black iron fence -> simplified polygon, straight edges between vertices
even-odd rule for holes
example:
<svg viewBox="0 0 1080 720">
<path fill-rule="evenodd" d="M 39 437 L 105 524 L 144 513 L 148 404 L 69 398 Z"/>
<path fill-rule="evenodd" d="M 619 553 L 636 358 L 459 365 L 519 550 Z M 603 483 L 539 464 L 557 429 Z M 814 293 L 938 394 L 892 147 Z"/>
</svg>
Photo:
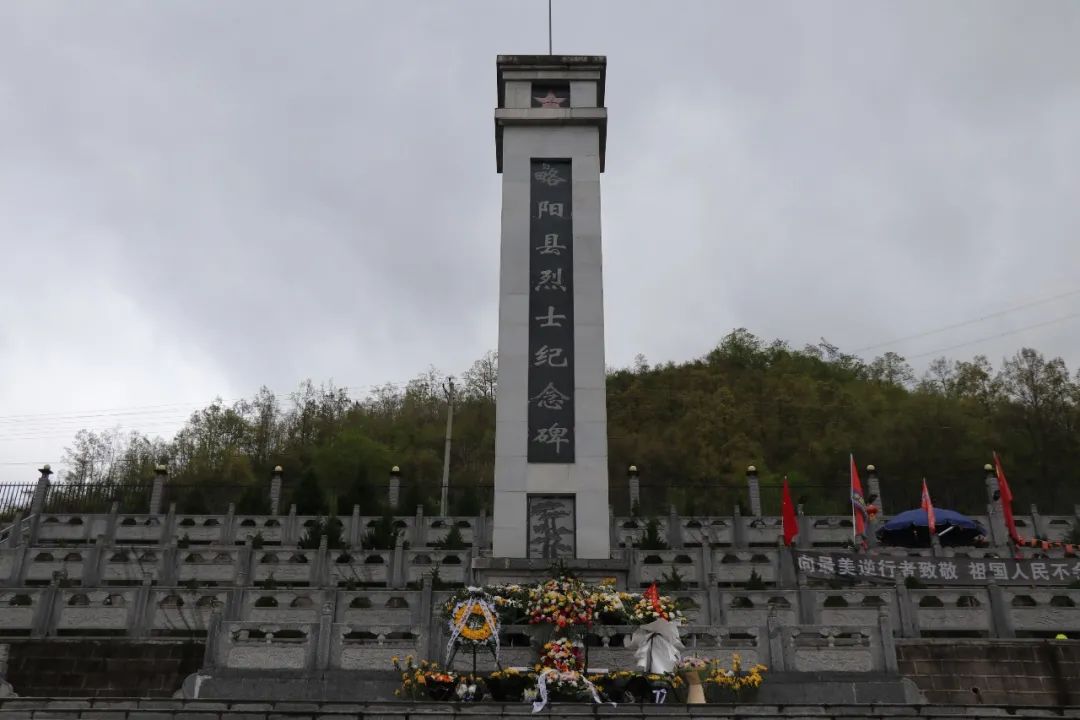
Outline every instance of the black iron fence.
<svg viewBox="0 0 1080 720">
<path fill-rule="evenodd" d="M 179 514 L 224 514 L 232 503 L 237 514 L 250 515 L 270 514 L 270 481 L 249 484 L 164 482 L 159 508 L 151 508 L 154 481 L 146 480 L 133 483 L 75 483 L 59 482 L 51 484 L 45 494 L 42 511 L 51 514 L 87 513 L 104 515 L 116 502 L 121 513 L 167 512 L 172 503 Z M 386 509 L 387 485 L 374 483 L 362 496 L 352 492 L 336 496 L 329 490 L 323 489 L 314 496 L 303 494 L 297 482 L 285 482 L 282 488 L 278 512 L 287 514 L 290 504 L 296 503 L 301 514 L 350 514 L 354 503 L 360 505 L 366 514 L 378 514 Z M 397 512 L 410 514 L 420 504 L 428 515 L 439 512 L 439 481 L 417 482 L 403 479 L 400 486 Z M 493 500 L 493 486 L 489 483 L 466 487 L 450 486 L 448 494 L 449 512 L 455 515 L 477 515 L 484 507 L 490 511 Z M 21 512 L 29 516 L 37 485 L 33 483 L 0 484 L 0 524 Z"/>
<path fill-rule="evenodd" d="M 0 521 L 11 518 L 20 512 L 28 513 L 36 485 L 32 483 L 20 483 L 18 484 L 0 484 Z"/>
<path fill-rule="evenodd" d="M 44 513 L 108 513 L 113 503 L 118 503 L 122 512 L 146 512 L 149 506 L 153 483 L 122 484 L 104 483 L 59 483 L 51 486 L 46 494 L 43 509 Z"/>
</svg>

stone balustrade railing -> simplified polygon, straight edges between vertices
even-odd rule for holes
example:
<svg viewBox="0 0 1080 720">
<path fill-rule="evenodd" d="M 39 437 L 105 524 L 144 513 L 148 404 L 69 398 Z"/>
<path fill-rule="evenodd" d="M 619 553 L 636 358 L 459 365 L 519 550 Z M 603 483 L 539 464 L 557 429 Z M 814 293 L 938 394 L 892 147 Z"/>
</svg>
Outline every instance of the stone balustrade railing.
<svg viewBox="0 0 1080 720">
<path fill-rule="evenodd" d="M 208 634 L 215 611 L 228 622 L 265 624 L 316 623 L 326 614 L 332 624 L 352 627 L 350 640 L 386 638 L 405 627 L 414 628 L 412 642 L 436 637 L 443 631 L 438 609 L 448 595 L 426 584 L 417 590 L 316 588 L 208 587 L 160 586 L 147 583 L 136 586 L 65 587 L 56 585 L 0 589 L 0 639 L 22 637 L 200 637 Z M 715 588 L 671 591 L 684 608 L 690 627 L 728 633 L 736 627 L 765 627 L 771 619 L 783 627 L 874 627 L 882 615 L 891 619 L 891 633 L 897 637 L 975 637 L 990 638 L 1074 636 L 1080 631 L 1080 590 L 1006 587 L 911 589 L 899 585 L 867 588 L 746 591 Z M 609 645 L 620 628 L 597 625 L 596 643 Z M 509 637 L 516 631 L 508 626 L 503 632 Z"/>
<path fill-rule="evenodd" d="M 426 577 L 452 586 L 477 583 L 476 560 L 487 557 L 485 549 L 473 547 L 451 550 L 434 547 L 412 547 L 401 541 L 389 550 L 306 548 L 282 545 L 194 544 L 136 544 L 100 537 L 92 544 L 55 544 L 39 539 L 38 544 L 0 547 L 0 587 L 16 588 L 46 586 L 53 582 L 84 587 L 107 586 L 136 586 L 146 582 L 163 586 L 188 585 L 203 587 L 280 586 L 329 588 L 378 587 L 402 589 L 417 586 Z M 797 589 L 799 582 L 789 554 L 778 547 L 739 549 L 704 545 L 673 550 L 622 549 L 618 552 L 628 588 L 642 588 L 655 581 L 676 588 L 762 588 Z M 936 548 L 930 549 L 876 548 L 872 551 L 879 560 L 938 555 L 944 558 L 999 558 L 1009 556 L 1004 548 Z M 1061 559 L 1065 551 L 1054 549 L 1042 554 Z M 1022 553 L 1029 556 L 1042 552 L 1027 547 Z"/>
<path fill-rule="evenodd" d="M 204 667 L 236 669 L 351 670 L 389 667 L 392 657 L 410 654 L 440 658 L 445 638 L 441 631 L 429 636 L 421 625 L 406 623 L 388 623 L 376 626 L 334 621 L 334 613 L 328 609 L 310 621 L 233 621 L 211 618 L 214 641 L 208 643 Z M 682 628 L 683 641 L 694 651 L 710 656 L 738 653 L 746 664 L 763 663 L 776 670 L 869 672 L 896 670 L 896 654 L 887 617 L 880 614 L 870 626 L 784 626 L 772 617 L 760 627 L 688 625 Z M 604 637 L 594 634 L 589 639 L 588 665 L 592 669 L 633 667 L 635 663 L 630 627 L 596 628 Z M 535 650 L 524 643 L 507 642 L 499 652 L 502 666 L 529 667 L 535 660 Z M 478 651 L 475 662 L 478 671 L 495 670 L 493 655 Z M 506 638 L 532 634 L 536 626 L 509 626 L 503 630 Z M 469 654 L 459 660 L 460 667 L 471 667 L 475 660 Z M 609 642 L 613 634 L 617 642 Z"/>
</svg>

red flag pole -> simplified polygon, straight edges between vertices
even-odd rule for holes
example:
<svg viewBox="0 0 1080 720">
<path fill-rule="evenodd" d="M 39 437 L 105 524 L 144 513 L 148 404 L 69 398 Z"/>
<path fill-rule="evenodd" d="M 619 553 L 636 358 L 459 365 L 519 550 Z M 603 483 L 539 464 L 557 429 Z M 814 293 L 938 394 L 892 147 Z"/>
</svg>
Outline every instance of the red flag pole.
<svg viewBox="0 0 1080 720">
<path fill-rule="evenodd" d="M 1019 544 L 1019 536 L 1016 526 L 1012 507 L 1013 495 L 1007 481 L 999 455 L 994 450 L 993 458 L 998 485 L 1003 517 L 1005 521 L 1010 538 L 1015 544 Z"/>
<path fill-rule="evenodd" d="M 787 477 L 785 476 L 783 480 L 782 491 L 782 528 L 784 543 L 789 548 L 799 532 L 797 515 L 791 497 Z"/>
<path fill-rule="evenodd" d="M 928 527 L 931 536 L 936 534 L 936 520 L 933 506 L 925 478 L 923 478 L 922 491 L 922 499 L 921 503 L 922 509 L 927 513 Z"/>
</svg>

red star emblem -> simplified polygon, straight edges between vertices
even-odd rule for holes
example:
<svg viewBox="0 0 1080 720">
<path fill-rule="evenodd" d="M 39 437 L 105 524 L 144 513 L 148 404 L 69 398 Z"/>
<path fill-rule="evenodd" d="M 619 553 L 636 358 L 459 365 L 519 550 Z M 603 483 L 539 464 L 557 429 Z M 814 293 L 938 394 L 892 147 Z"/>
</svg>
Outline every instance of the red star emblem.
<svg viewBox="0 0 1080 720">
<path fill-rule="evenodd" d="M 553 90 L 549 90 L 546 96 L 542 97 L 534 97 L 534 100 L 538 101 L 543 108 L 560 108 L 562 103 L 566 101 L 566 97 L 559 97 L 555 95 Z"/>
</svg>

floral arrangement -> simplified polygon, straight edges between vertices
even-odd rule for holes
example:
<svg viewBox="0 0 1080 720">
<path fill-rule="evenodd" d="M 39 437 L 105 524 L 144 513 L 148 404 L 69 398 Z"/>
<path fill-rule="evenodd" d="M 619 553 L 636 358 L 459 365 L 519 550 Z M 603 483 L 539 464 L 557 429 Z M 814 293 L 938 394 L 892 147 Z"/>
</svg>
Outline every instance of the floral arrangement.
<svg viewBox="0 0 1080 720">
<path fill-rule="evenodd" d="M 595 595 L 595 614 L 603 623 L 621 625 L 630 623 L 629 612 L 628 608 L 634 604 L 635 596 L 630 593 L 611 590 L 603 590 Z"/>
<path fill-rule="evenodd" d="M 696 676 L 699 680 L 704 681 L 708 676 L 712 668 L 713 662 L 702 658 L 691 656 L 687 656 L 680 659 L 675 668 L 675 672 L 682 676 Z"/>
<path fill-rule="evenodd" d="M 593 586 L 577 579 L 564 576 L 537 585 L 527 586 L 515 584 L 488 585 L 483 588 L 462 588 L 453 593 L 443 607 L 443 617 L 451 623 L 460 604 L 481 592 L 501 624 L 550 624 L 562 629 L 578 626 L 590 626 L 597 622 L 622 625 L 643 625 L 658 619 L 665 619 L 681 624 L 686 621 L 673 598 L 661 595 L 653 588 L 639 594 L 616 590 L 611 579 Z"/>
<path fill-rule="evenodd" d="M 747 670 L 742 667 L 741 657 L 737 654 L 733 654 L 730 668 L 724 668 L 715 662 L 705 679 L 706 693 L 715 699 L 717 695 L 728 698 L 736 698 L 743 694 L 754 693 L 762 684 L 767 667 L 759 663 Z"/>
<path fill-rule="evenodd" d="M 656 702 L 652 692 L 657 689 L 678 690 L 685 686 L 683 679 L 675 674 L 646 673 L 635 671 L 620 670 L 588 676 L 589 681 L 601 690 L 606 699 L 617 703 L 628 702 L 640 702 L 651 703 Z"/>
<path fill-rule="evenodd" d="M 550 580 L 530 590 L 526 614 L 530 624 L 546 623 L 554 625 L 561 629 L 575 625 L 583 625 L 588 626 L 592 624 L 596 605 L 596 596 L 580 580 L 563 577 Z"/>
<path fill-rule="evenodd" d="M 440 689 L 452 689 L 457 683 L 457 677 L 454 673 L 445 671 L 436 663 L 424 660 L 416 663 L 412 655 L 407 655 L 404 660 L 404 665 L 399 657 L 395 656 L 390 659 L 394 667 L 401 675 L 401 686 L 394 691 L 395 696 L 407 699 L 416 700 L 424 699 L 438 695 Z"/>
<path fill-rule="evenodd" d="M 467 702 L 476 701 L 483 699 L 484 693 L 484 682 L 479 678 L 471 674 L 460 678 L 459 677 L 454 694 L 458 700 Z"/>
<path fill-rule="evenodd" d="M 538 705 L 542 708 L 550 699 L 569 701 L 592 701 L 597 703 L 602 702 L 598 690 L 588 678 L 580 672 L 573 670 L 560 671 L 553 668 L 548 668 L 541 671 L 538 677 L 536 690 L 539 702 L 534 704 L 534 709 Z"/>
<path fill-rule="evenodd" d="M 512 667 L 492 671 L 486 678 L 485 683 L 493 699 L 497 701 L 506 701 L 513 702 L 522 700 L 527 690 L 531 690 L 534 695 L 537 677 L 535 672 L 524 672 Z"/>
<path fill-rule="evenodd" d="M 628 618 L 631 624 L 642 625 L 661 619 L 670 621 L 677 624 L 685 623 L 685 617 L 673 599 L 668 596 L 660 595 L 654 585 L 640 595 L 633 597 L 633 602 L 628 613 Z"/>
<path fill-rule="evenodd" d="M 562 672 L 578 671 L 584 669 L 584 655 L 582 645 L 567 638 L 557 638 L 544 644 L 536 670 L 552 669 Z"/>
</svg>

